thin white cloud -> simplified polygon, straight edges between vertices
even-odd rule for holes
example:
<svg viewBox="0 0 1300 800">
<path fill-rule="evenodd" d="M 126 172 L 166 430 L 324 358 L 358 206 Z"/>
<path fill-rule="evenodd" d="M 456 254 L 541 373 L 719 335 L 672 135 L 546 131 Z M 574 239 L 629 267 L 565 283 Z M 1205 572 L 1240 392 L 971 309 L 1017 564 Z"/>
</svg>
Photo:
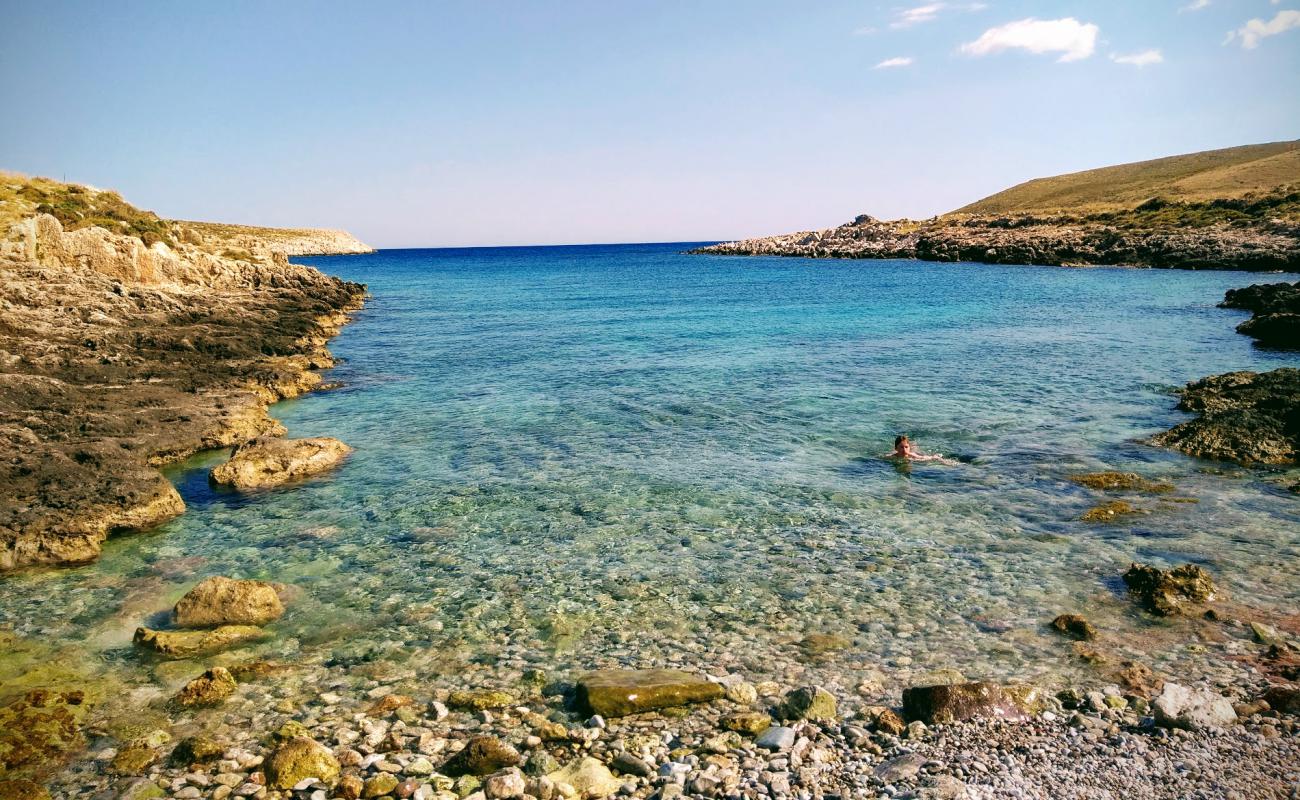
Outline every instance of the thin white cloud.
<svg viewBox="0 0 1300 800">
<path fill-rule="evenodd" d="M 1184 6 L 1179 9 L 1179 13 L 1188 12 L 1192 12 L 1201 10 L 1211 5 L 1211 0 L 1193 0 L 1188 5 Z"/>
<path fill-rule="evenodd" d="M 1130 65 L 1138 67 L 1144 67 L 1149 65 L 1163 63 L 1163 55 L 1159 49 L 1150 49 L 1126 55 L 1111 54 L 1110 59 L 1116 63 Z"/>
<path fill-rule="evenodd" d="M 986 4 L 982 2 L 961 3 L 939 2 L 931 2 L 897 11 L 894 19 L 890 24 L 890 28 L 899 29 L 908 28 L 918 24 L 933 21 L 942 13 L 948 11 L 957 11 L 974 12 L 986 9 Z"/>
<path fill-rule="evenodd" d="M 1278 11 L 1272 19 L 1267 21 L 1259 18 L 1254 18 L 1245 23 L 1242 27 L 1229 33 L 1225 43 L 1237 40 L 1244 49 L 1255 49 L 1262 39 L 1280 34 L 1292 29 L 1300 28 L 1300 11 L 1287 9 Z"/>
<path fill-rule="evenodd" d="M 1021 49 L 1035 54 L 1060 53 L 1059 62 L 1068 62 L 1086 59 L 1094 53 L 1099 29 L 1096 24 L 1082 23 L 1071 17 L 1054 20 L 1044 20 L 1029 18 L 988 29 L 975 41 L 962 45 L 961 52 L 975 56 L 989 55 L 1011 49 Z"/>
<path fill-rule="evenodd" d="M 914 63 L 914 59 L 910 57 L 894 57 L 882 61 L 875 65 L 874 69 L 878 69 L 897 68 L 909 66 Z"/>
</svg>

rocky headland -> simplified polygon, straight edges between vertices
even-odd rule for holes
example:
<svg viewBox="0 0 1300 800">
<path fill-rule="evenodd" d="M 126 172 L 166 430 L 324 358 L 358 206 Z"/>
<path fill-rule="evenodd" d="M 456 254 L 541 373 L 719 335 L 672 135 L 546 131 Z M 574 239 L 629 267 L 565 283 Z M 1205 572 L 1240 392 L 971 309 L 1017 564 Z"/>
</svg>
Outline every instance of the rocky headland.
<svg viewBox="0 0 1300 800">
<path fill-rule="evenodd" d="M 1220 307 L 1252 311 L 1252 317 L 1237 326 L 1237 331 L 1253 338 L 1261 345 L 1277 349 L 1300 350 L 1300 284 L 1283 283 L 1259 284 L 1228 291 Z"/>
<path fill-rule="evenodd" d="M 110 533 L 151 527 L 184 511 L 183 500 L 157 468 L 205 449 L 232 446 L 285 430 L 267 414 L 268 404 L 317 388 L 321 370 L 333 364 L 325 345 L 362 303 L 366 288 L 287 261 L 289 252 L 365 251 L 365 245 L 338 231 L 290 231 L 260 240 L 243 227 L 230 239 L 223 228 L 168 221 L 124 203 L 115 193 L 45 180 L 0 176 L 0 350 L 0 443 L 6 455 L 0 465 L 0 571 L 36 564 L 67 564 L 93 560 Z"/>
</svg>

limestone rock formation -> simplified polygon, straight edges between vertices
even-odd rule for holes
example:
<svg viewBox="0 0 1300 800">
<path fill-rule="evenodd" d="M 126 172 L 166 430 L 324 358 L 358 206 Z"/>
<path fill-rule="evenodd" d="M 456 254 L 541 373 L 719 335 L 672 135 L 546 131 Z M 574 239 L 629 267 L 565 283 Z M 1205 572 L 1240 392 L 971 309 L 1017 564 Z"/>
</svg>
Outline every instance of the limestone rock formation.
<svg viewBox="0 0 1300 800">
<path fill-rule="evenodd" d="M 242 490 L 270 488 L 327 471 L 337 466 L 353 449 L 334 438 L 321 437 L 297 439 L 260 438 L 237 447 L 229 460 L 213 469 L 210 474 L 212 482 Z"/>
<path fill-rule="evenodd" d="M 231 579 L 223 576 L 214 576 L 201 581 L 177 602 L 172 613 L 173 622 L 180 627 L 215 627 L 225 625 L 264 625 L 282 616 L 284 608 L 274 586 L 264 581 Z"/>
<path fill-rule="evenodd" d="M 1266 373 L 1243 371 L 1208 377 L 1188 385 L 1182 394 L 1178 409 L 1199 414 L 1198 418 L 1188 421 L 1152 438 L 1154 444 L 1177 449 L 1195 457 L 1232 461 L 1248 464 L 1293 464 L 1300 460 L 1300 369 L 1283 367 Z"/>
</svg>

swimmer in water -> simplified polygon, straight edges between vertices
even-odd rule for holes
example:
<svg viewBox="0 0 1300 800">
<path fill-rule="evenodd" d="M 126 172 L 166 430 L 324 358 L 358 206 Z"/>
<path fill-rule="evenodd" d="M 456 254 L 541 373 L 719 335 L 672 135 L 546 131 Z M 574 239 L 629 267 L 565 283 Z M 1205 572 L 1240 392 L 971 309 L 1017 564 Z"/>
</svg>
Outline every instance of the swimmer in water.
<svg viewBox="0 0 1300 800">
<path fill-rule="evenodd" d="M 906 435 L 899 435 L 894 441 L 894 449 L 885 455 L 885 457 L 921 462 L 936 461 L 949 464 L 956 463 L 938 454 L 923 454 L 912 444 Z"/>
</svg>

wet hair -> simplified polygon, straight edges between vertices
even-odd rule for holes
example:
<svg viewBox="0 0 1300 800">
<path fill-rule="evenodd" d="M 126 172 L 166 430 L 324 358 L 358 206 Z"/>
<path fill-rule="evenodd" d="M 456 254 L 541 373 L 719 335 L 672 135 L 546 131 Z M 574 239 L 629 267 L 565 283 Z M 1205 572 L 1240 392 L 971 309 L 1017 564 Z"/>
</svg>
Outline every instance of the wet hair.
<svg viewBox="0 0 1300 800">
<path fill-rule="evenodd" d="M 896 448 L 904 443 L 907 439 L 907 435 L 900 435 L 895 438 L 894 445 Z"/>
</svg>

